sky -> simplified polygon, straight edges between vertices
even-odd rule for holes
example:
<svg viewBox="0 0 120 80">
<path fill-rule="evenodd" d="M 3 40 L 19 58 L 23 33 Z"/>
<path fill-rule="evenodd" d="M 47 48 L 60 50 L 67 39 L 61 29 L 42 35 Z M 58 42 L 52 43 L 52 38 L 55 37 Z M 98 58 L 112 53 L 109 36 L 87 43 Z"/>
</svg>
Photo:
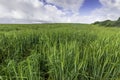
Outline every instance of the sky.
<svg viewBox="0 0 120 80">
<path fill-rule="evenodd" d="M 92 23 L 96 21 L 103 21 L 108 19 L 113 20 L 117 20 L 120 16 L 120 0 L 0 0 L 0 23 Z"/>
</svg>

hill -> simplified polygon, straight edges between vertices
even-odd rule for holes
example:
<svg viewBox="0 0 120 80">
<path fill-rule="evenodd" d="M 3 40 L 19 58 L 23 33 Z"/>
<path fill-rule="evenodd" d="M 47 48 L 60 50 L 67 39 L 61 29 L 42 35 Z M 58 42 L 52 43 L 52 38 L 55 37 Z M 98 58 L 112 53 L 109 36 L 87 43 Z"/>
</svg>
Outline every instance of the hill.
<svg viewBox="0 0 120 80">
<path fill-rule="evenodd" d="M 100 22 L 98 21 L 92 24 L 96 25 L 104 26 L 111 27 L 120 27 L 120 18 L 117 19 L 119 20 L 114 21 L 108 20 L 102 21 Z"/>
</svg>

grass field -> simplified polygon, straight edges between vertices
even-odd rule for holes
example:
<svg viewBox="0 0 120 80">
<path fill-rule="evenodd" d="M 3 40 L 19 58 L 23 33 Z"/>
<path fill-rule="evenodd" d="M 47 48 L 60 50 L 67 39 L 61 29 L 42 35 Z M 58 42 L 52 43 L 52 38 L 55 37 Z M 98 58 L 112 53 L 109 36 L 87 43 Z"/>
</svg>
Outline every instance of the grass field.
<svg viewBox="0 0 120 80">
<path fill-rule="evenodd" d="M 115 28 L 107 27 L 103 27 L 91 25 L 81 24 L 42 24 L 40 25 L 36 24 L 26 25 L 28 24 L 21 25 L 23 24 L 15 25 L 5 25 L 1 24 L 0 27 L 0 80 L 120 80 L 120 28 L 114 27 Z"/>
</svg>

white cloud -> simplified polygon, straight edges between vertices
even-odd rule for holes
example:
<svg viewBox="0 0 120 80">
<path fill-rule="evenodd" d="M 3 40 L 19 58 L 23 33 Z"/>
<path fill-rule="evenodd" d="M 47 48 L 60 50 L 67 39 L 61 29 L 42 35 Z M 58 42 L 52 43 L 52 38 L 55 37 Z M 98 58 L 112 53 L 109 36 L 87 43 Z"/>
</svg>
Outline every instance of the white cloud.
<svg viewBox="0 0 120 80">
<path fill-rule="evenodd" d="M 120 9 L 120 0 L 100 0 L 101 4 L 105 7 L 112 8 Z"/>
<path fill-rule="evenodd" d="M 85 0 L 45 0 L 49 3 L 52 3 L 57 5 L 58 6 L 62 7 L 62 8 L 74 11 L 78 11 L 79 9 L 82 5 L 84 1 Z"/>
<path fill-rule="evenodd" d="M 11 13 L 11 15 L 9 15 L 13 18 L 20 19 L 22 19 L 26 16 L 23 12 L 15 10 L 12 10 Z"/>
<path fill-rule="evenodd" d="M 39 21 L 43 21 L 58 22 L 70 22 L 75 19 L 71 19 L 76 17 L 70 17 L 73 16 L 74 14 L 70 16 L 66 14 L 70 13 L 67 11 L 69 10 L 77 12 L 81 6 L 84 0 L 60 0 L 62 1 L 58 0 L 54 1 L 50 0 L 46 0 L 49 2 L 55 5 L 52 5 L 48 4 L 44 5 L 44 3 L 39 0 L 9 0 L 11 1 L 5 0 L 0 0 L 0 19 L 4 19 L 4 23 L 6 19 L 6 23 L 9 19 L 9 21 L 15 22 L 16 19 L 22 19 L 16 21 L 20 21 L 23 19 L 23 21 L 31 21 L 35 20 Z M 61 10 L 56 7 L 57 4 L 59 7 L 63 7 L 64 10 Z"/>
<path fill-rule="evenodd" d="M 11 1 L 5 0 L 0 0 L 0 18 L 5 18 L 5 19 L 9 18 L 18 19 L 33 20 L 36 20 L 34 19 L 38 20 L 53 21 L 54 18 L 56 18 L 56 19 L 61 16 L 65 15 L 65 13 L 60 10 L 59 10 L 53 5 L 45 5 L 41 2 L 38 0 L 9 0 Z M 9 1 L 9 5 L 8 3 Z"/>
<path fill-rule="evenodd" d="M 116 20 L 119 16 L 120 18 L 120 13 L 119 15 L 120 11 L 120 0 L 99 0 L 99 1 L 103 6 L 102 7 L 97 9 L 92 12 L 90 16 L 92 16 L 97 17 L 95 18 L 97 19 L 93 18 L 93 21 L 101 21 L 109 19 L 112 20 Z"/>
<path fill-rule="evenodd" d="M 83 16 L 79 15 L 79 14 L 72 16 L 72 21 L 70 22 L 77 22 L 88 23 L 92 23 L 96 21 L 100 21 L 109 20 L 107 19 L 112 20 L 117 20 L 120 16 L 120 0 L 99 0 L 99 1 L 102 5 L 102 7 L 101 8 L 97 8 L 90 13 L 89 15 Z"/>
<path fill-rule="evenodd" d="M 99 0 L 99 1 L 102 5 L 102 7 L 101 8 L 97 8 L 90 13 L 90 14 L 85 16 L 84 14 L 84 16 L 79 14 L 80 13 L 72 15 L 69 19 L 70 22 L 75 22 L 88 23 L 92 23 L 96 21 L 100 21 L 109 20 L 107 19 L 111 20 L 115 20 L 119 18 L 120 16 L 120 0 Z"/>
<path fill-rule="evenodd" d="M 120 18 L 120 0 L 99 0 L 99 1 L 102 5 L 102 7 L 101 8 L 97 8 L 90 13 L 89 15 L 83 16 L 79 14 L 74 14 L 70 19 L 71 21 L 69 22 L 77 22 L 88 23 L 92 23 L 96 21 L 102 21 L 110 19 L 108 20 L 114 20 L 118 19 L 119 16 Z"/>
<path fill-rule="evenodd" d="M 90 23 L 96 21 L 100 21 L 108 19 L 114 20 L 118 18 L 120 15 L 120 0 L 99 0 L 100 2 L 103 6 L 92 11 L 92 13 L 88 15 L 80 15 L 79 9 L 83 4 L 85 0 L 47 0 L 45 1 L 49 4 L 44 4 L 42 1 L 38 0 L 0 0 L 0 22 L 29 22 L 29 23 L 33 22 L 37 22 L 41 21 L 42 22 L 46 21 L 53 22 L 65 22 L 82 23 Z M 63 10 L 57 9 L 59 8 L 55 6 L 58 6 L 63 8 Z M 72 15 L 69 11 L 69 10 L 72 11 Z"/>
</svg>

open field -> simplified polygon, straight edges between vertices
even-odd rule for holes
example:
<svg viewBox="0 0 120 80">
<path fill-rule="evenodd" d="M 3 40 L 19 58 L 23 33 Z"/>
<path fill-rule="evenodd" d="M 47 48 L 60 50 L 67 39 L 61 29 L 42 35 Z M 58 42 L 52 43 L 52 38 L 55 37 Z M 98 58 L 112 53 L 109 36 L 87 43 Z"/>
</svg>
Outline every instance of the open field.
<svg viewBox="0 0 120 80">
<path fill-rule="evenodd" d="M 78 24 L 43 24 L 39 25 L 35 24 L 27 25 L 28 24 L 22 25 L 23 24 L 16 25 L 12 25 L 8 24 L 10 25 L 0 25 L 0 80 L 120 80 L 120 28 L 114 27 L 116 28 L 108 27 L 101 27 L 92 25 Z"/>
</svg>

